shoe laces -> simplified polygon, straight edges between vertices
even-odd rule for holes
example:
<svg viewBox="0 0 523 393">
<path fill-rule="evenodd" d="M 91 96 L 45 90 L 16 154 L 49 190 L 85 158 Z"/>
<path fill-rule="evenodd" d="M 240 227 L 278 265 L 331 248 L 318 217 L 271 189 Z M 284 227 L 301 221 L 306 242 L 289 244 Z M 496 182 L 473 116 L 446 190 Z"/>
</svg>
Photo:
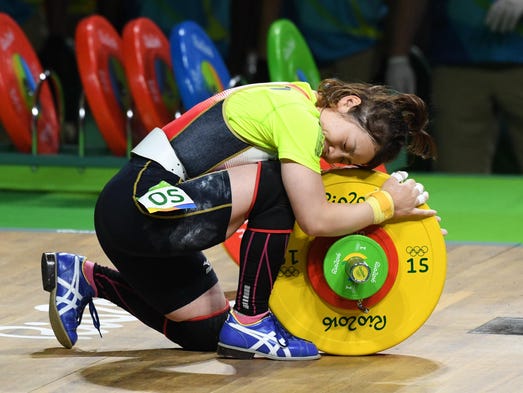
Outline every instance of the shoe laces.
<svg viewBox="0 0 523 393">
<path fill-rule="evenodd" d="M 88 303 L 90 315 L 93 323 L 93 325 L 98 331 L 100 335 L 101 338 L 103 336 L 102 335 L 100 327 L 100 322 L 98 314 L 93 301 L 92 298 Z M 78 322 L 78 326 L 80 325 L 82 318 L 83 313 L 79 313 Z"/>
</svg>

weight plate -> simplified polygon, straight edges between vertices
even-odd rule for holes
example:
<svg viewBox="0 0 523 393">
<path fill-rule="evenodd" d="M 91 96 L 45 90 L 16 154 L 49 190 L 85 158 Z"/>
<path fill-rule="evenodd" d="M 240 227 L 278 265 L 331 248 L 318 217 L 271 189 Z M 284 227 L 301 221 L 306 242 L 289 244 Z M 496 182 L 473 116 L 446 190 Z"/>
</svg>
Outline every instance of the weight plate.
<svg viewBox="0 0 523 393">
<path fill-rule="evenodd" d="M 169 38 L 171 49 L 171 57 L 175 76 L 185 111 L 200 102 L 227 88 L 230 81 L 230 74 L 220 53 L 205 31 L 196 23 L 192 21 L 185 21 L 173 27 Z"/>
<path fill-rule="evenodd" d="M 0 119 L 11 141 L 18 151 L 27 153 L 32 151 L 32 115 L 31 111 L 34 104 L 34 95 L 43 69 L 37 56 L 31 44 L 23 31 L 11 17 L 4 13 L 0 13 Z M 47 154 L 57 153 L 59 149 L 60 135 L 60 124 L 51 91 L 45 82 L 41 87 L 38 103 L 39 113 L 36 124 L 38 153 Z"/>
<path fill-rule="evenodd" d="M 114 155 L 123 156 L 127 153 L 128 147 L 126 120 L 126 112 L 131 106 L 131 98 L 127 84 L 123 63 L 123 57 L 122 40 L 118 33 L 108 20 L 98 14 L 82 19 L 77 26 L 75 35 L 76 49 L 79 72 L 89 107 L 92 113 L 99 130 L 108 147 Z"/>
<path fill-rule="evenodd" d="M 392 282 L 384 285 L 385 293 L 377 292 L 378 298 L 364 300 L 363 305 L 369 309 L 367 313 L 349 303 L 334 303 L 312 285 L 309 270 L 309 254 L 316 238 L 307 236 L 297 225 L 290 239 L 285 262 L 276 281 L 270 301 L 270 307 L 277 317 L 292 334 L 314 342 L 320 350 L 330 354 L 349 355 L 362 355 L 376 353 L 396 345 L 410 336 L 423 325 L 434 309 L 443 289 L 446 272 L 446 248 L 440 226 L 435 217 L 421 220 L 403 221 L 366 229 L 359 234 L 372 236 L 383 247 L 387 255 L 397 253 L 397 273 Z M 382 185 L 388 176 L 381 172 L 356 169 L 341 169 L 328 172 L 323 177 L 327 198 L 332 203 L 356 203 L 364 201 L 366 195 Z"/>
<path fill-rule="evenodd" d="M 161 127 L 174 119 L 176 113 L 180 108 L 180 99 L 174 76 L 170 54 L 170 46 L 167 39 L 159 27 L 150 19 L 143 17 L 127 22 L 122 34 L 123 44 L 123 54 L 127 79 L 133 96 L 136 108 L 147 132 L 157 127 Z"/>
</svg>

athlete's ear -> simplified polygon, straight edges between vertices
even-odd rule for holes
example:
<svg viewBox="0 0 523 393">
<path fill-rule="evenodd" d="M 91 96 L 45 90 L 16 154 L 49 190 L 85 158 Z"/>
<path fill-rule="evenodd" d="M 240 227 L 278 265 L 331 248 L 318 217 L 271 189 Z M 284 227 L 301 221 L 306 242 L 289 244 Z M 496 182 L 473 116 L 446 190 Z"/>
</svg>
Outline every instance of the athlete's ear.
<svg viewBox="0 0 523 393">
<path fill-rule="evenodd" d="M 349 95 L 341 98 L 338 102 L 337 107 L 338 111 L 342 113 L 346 113 L 352 108 L 356 106 L 361 104 L 361 98 L 355 95 Z"/>
</svg>

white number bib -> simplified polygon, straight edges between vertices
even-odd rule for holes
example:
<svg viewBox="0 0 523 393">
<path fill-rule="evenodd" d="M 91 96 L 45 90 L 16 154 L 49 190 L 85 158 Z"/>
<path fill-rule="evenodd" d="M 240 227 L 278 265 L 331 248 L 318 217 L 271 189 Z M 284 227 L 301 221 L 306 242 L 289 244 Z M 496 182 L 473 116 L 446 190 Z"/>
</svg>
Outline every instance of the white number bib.
<svg viewBox="0 0 523 393">
<path fill-rule="evenodd" d="M 137 198 L 138 202 L 146 208 L 150 214 L 159 211 L 165 212 L 183 209 L 195 208 L 196 206 L 192 199 L 181 189 L 172 185 L 165 181 L 162 181 L 156 185 L 150 188 L 146 194 L 139 198 Z"/>
</svg>

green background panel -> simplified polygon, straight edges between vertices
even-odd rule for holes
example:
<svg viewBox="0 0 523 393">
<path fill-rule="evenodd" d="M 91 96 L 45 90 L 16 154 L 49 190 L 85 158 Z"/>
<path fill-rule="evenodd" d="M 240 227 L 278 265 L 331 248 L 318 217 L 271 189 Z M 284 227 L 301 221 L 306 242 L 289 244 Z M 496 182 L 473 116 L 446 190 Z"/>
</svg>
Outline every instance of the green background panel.
<svg viewBox="0 0 523 393">
<path fill-rule="evenodd" d="M 523 243 L 523 179 L 518 176 L 452 176 L 420 173 L 410 175 L 423 184 L 430 193 L 429 206 L 437 211 L 442 220 L 442 226 L 449 231 L 446 240 L 464 242 L 484 242 Z M 18 189 L 0 189 L 0 229 L 93 230 L 93 213 L 98 191 L 116 169 L 103 171 L 89 180 L 82 181 L 82 176 L 93 176 L 92 168 L 82 175 L 77 171 L 69 172 L 65 171 L 59 178 L 50 179 L 49 184 L 53 183 L 60 191 L 50 191 L 45 188 L 35 191 L 20 189 L 27 174 L 17 175 Z M 68 184 L 67 193 L 57 185 Z M 69 182 L 77 182 L 75 187 Z"/>
</svg>

